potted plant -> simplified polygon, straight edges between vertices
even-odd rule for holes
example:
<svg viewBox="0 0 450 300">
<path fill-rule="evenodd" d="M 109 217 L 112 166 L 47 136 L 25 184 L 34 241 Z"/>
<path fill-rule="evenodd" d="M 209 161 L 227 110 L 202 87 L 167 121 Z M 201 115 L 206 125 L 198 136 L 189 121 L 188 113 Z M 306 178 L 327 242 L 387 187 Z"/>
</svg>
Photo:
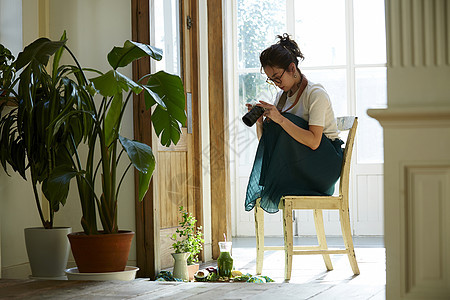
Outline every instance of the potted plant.
<svg viewBox="0 0 450 300">
<path fill-rule="evenodd" d="M 182 124 L 186 122 L 184 89 L 180 77 L 161 71 L 154 74 L 148 74 L 135 81 L 121 74 L 118 69 L 126 66 L 138 59 L 148 56 L 159 61 L 162 57 L 162 50 L 151 46 L 127 40 L 122 47 L 114 47 L 106 57 L 112 69 L 104 73 L 98 70 L 82 68 L 77 59 L 67 46 L 63 45 L 76 64 L 74 74 L 79 81 L 77 87 L 82 98 L 75 111 L 68 114 L 61 114 L 54 122 L 55 127 L 73 118 L 89 127 L 84 127 L 83 136 L 86 142 L 87 155 L 83 164 L 75 144 L 69 151 L 75 155 L 70 162 L 57 166 L 52 172 L 46 186 L 46 196 L 55 201 L 60 200 L 68 195 L 60 192 L 68 190 L 71 179 L 75 178 L 82 210 L 81 224 L 85 232 L 69 234 L 69 238 L 72 250 L 79 272 L 83 273 L 112 272 L 119 272 L 125 269 L 131 242 L 134 233 L 130 231 L 120 231 L 117 223 L 119 191 L 126 173 L 134 167 L 139 173 L 139 198 L 141 202 L 147 191 L 155 165 L 155 160 L 150 146 L 127 138 L 119 133 L 125 109 L 132 99 L 133 94 L 145 93 L 145 102 L 147 110 L 154 107 L 151 120 L 155 130 L 163 145 L 176 144 L 180 137 Z M 129 159 L 128 167 L 122 171 L 116 166 L 126 155 Z M 100 220 L 103 230 L 97 228 L 97 214 Z M 95 74 L 89 80 L 87 74 Z"/>
<path fill-rule="evenodd" d="M 43 228 L 25 228 L 25 235 L 26 245 L 33 277 L 63 277 L 70 249 L 66 236 L 72 229 L 68 227 L 53 228 L 54 215 L 65 202 L 65 198 L 50 199 L 48 217 L 44 217 L 43 202 L 47 201 L 42 195 L 41 189 L 45 193 L 50 173 L 60 165 L 65 164 L 71 160 L 72 152 L 68 150 L 80 143 L 82 134 L 80 129 L 84 127 L 83 120 L 68 117 L 64 122 L 56 124 L 55 120 L 63 115 L 71 115 L 77 108 L 80 98 L 76 91 L 77 82 L 67 76 L 74 70 L 67 66 L 58 66 L 65 40 L 65 34 L 60 41 L 53 42 L 46 39 L 38 39 L 23 50 L 15 60 L 8 49 L 0 45 L 1 90 L 3 90 L 0 106 L 0 161 L 4 169 L 8 174 L 8 165 L 24 179 L 31 183 L 36 206 Z M 46 68 L 50 56 L 54 56 L 53 67 L 49 73 Z"/>
<path fill-rule="evenodd" d="M 175 252 L 171 254 L 175 258 L 174 272 L 174 277 L 181 276 L 177 278 L 185 279 L 186 275 L 184 268 L 184 264 L 186 264 L 189 281 L 193 280 L 195 273 L 199 270 L 198 255 L 202 249 L 204 241 L 202 231 L 202 227 L 196 227 L 197 220 L 192 214 L 187 212 L 181 205 L 179 209 L 183 219 L 179 223 L 179 227 L 171 237 L 174 242 L 171 247 Z"/>
</svg>

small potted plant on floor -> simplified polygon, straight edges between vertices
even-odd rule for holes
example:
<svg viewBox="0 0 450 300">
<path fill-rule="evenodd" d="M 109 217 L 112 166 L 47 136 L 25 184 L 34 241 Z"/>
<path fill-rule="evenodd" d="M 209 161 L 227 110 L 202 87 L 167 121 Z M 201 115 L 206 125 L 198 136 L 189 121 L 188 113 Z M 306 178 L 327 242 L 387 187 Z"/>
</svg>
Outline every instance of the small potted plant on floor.
<svg viewBox="0 0 450 300">
<path fill-rule="evenodd" d="M 202 231 L 202 227 L 196 227 L 197 220 L 192 214 L 187 212 L 181 205 L 179 209 L 183 219 L 179 223 L 179 227 L 171 237 L 174 242 L 171 247 L 175 252 L 171 254 L 175 258 L 174 271 L 174 277 L 192 281 L 194 277 L 194 274 L 199 270 L 198 255 L 203 247 L 204 241 Z"/>
</svg>

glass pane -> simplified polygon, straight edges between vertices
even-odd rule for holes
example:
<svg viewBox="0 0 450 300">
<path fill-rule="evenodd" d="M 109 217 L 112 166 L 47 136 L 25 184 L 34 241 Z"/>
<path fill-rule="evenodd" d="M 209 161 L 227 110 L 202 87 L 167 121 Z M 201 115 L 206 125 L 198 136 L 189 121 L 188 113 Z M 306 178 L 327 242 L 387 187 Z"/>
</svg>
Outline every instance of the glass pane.
<svg viewBox="0 0 450 300">
<path fill-rule="evenodd" d="M 286 0 L 270 1 L 272 0 L 238 0 L 237 3 L 238 49 L 238 65 L 239 69 L 250 68 L 260 68 L 259 55 L 264 49 L 276 42 L 276 35 L 280 35 L 286 31 Z"/>
<path fill-rule="evenodd" d="M 312 82 L 321 84 L 325 89 L 329 95 L 333 106 L 335 117 L 348 115 L 347 102 L 347 86 L 346 69 L 335 69 L 331 70 L 327 69 L 328 70 L 312 70 L 302 71 L 308 79 Z"/>
<path fill-rule="evenodd" d="M 258 142 L 257 141 L 256 130 L 255 126 L 249 128 L 241 120 L 242 116 L 248 111 L 245 105 L 247 103 L 255 103 L 261 100 L 271 103 L 274 102 L 278 89 L 273 86 L 266 83 L 264 78 L 267 78 L 260 73 L 257 72 L 253 73 L 243 73 L 239 75 L 239 106 L 238 115 L 233 123 L 238 125 L 237 135 L 238 150 L 238 159 L 240 165 L 247 165 L 252 163 Z"/>
<path fill-rule="evenodd" d="M 249 73 L 243 73 L 239 75 L 239 97 L 240 101 L 239 110 L 240 115 L 248 110 L 245 106 L 246 103 L 252 103 L 261 100 L 271 103 L 273 103 L 276 95 L 278 93 L 279 89 L 265 82 L 266 76 L 258 72 L 253 72 Z"/>
<path fill-rule="evenodd" d="M 385 19 L 384 0 L 354 0 L 354 26 L 355 48 L 355 62 L 358 64 L 386 63 L 386 47 L 385 24 Z"/>
<path fill-rule="evenodd" d="M 345 18 L 345 0 L 302 0 L 295 2 L 295 24 L 296 40 L 305 58 L 302 65 L 307 66 L 342 65 L 346 63 L 346 41 Z"/>
<path fill-rule="evenodd" d="M 181 76 L 180 42 L 179 8 L 179 0 L 154 0 L 154 9 L 155 27 L 155 46 L 163 50 L 163 57 L 161 61 L 155 61 L 155 65 L 156 71 L 164 70 L 169 73 Z"/>
<path fill-rule="evenodd" d="M 387 104 L 386 69 L 383 66 L 379 68 L 358 68 L 355 73 L 356 77 L 356 103 L 357 115 L 359 119 L 359 123 L 357 133 L 357 163 L 383 163 L 383 135 L 382 128 L 378 122 L 366 114 L 368 108 L 385 108 Z"/>
</svg>

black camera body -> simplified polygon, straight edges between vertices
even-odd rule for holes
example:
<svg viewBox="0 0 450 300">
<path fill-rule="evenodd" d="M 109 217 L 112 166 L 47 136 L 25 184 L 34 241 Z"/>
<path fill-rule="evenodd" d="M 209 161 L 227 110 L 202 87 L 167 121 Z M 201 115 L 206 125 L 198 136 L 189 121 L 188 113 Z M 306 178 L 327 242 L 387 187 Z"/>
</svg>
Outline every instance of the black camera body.
<svg viewBox="0 0 450 300">
<path fill-rule="evenodd" d="M 250 127 L 254 125 L 259 118 L 261 117 L 264 112 L 265 109 L 263 107 L 254 105 L 252 109 L 243 116 L 242 119 L 245 124 Z"/>
</svg>

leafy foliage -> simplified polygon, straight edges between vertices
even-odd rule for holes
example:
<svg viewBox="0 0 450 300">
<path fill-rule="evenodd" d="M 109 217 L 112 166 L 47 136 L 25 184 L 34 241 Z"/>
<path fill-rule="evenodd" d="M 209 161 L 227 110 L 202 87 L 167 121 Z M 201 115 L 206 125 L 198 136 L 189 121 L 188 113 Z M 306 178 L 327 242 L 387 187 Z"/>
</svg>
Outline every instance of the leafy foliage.
<svg viewBox="0 0 450 300">
<path fill-rule="evenodd" d="M 104 73 L 91 68 L 82 68 L 75 56 L 66 45 L 65 32 L 60 41 L 51 41 L 45 38 L 38 39 L 24 49 L 12 64 L 17 71 L 22 70 L 18 80 L 13 80 L 7 90 L 16 106 L 0 119 L 0 162 L 7 172 L 7 163 L 26 180 L 25 171 L 29 168 L 37 205 L 45 227 L 52 227 L 53 213 L 59 209 L 59 204 L 64 204 L 67 198 L 71 179 L 76 179 L 83 214 L 81 223 L 86 234 L 97 234 L 97 211 L 105 233 L 118 233 L 117 214 L 119 190 L 125 176 L 132 165 L 139 173 L 139 200 L 143 199 L 148 189 L 155 166 L 155 158 L 149 146 L 129 139 L 120 135 L 120 129 L 126 107 L 134 94 L 145 93 L 146 108 L 150 109 L 155 106 L 156 116 L 151 120 L 164 145 L 176 144 L 180 137 L 182 123 L 186 122 L 184 89 L 180 78 L 163 72 L 147 74 L 137 81 L 132 80 L 118 71 L 118 67 L 124 67 L 138 59 L 149 56 L 160 61 L 162 57 L 162 51 L 149 45 L 129 41 L 125 42 L 123 47 L 114 47 L 107 56 L 112 69 Z M 37 183 L 42 183 L 42 191 L 51 204 L 51 221 L 43 220 L 37 188 Z M 64 50 L 68 52 L 76 65 L 58 65 Z M 89 150 L 84 165 L 78 153 L 78 147 L 83 141 Z M 117 168 L 120 159 L 127 156 L 129 160 L 128 166 L 120 175 Z M 46 66 L 51 56 L 54 56 L 52 74 L 47 73 Z M 93 72 L 98 76 L 89 80 L 84 72 Z M 95 191 L 96 183 L 101 183 L 101 191 Z M 9 56 L 7 52 L 1 60 L 7 62 Z M 13 88 L 16 83 L 18 92 Z M 2 102 L 0 109 L 5 108 Z"/>
<path fill-rule="evenodd" d="M 15 68 L 12 64 L 14 57 L 9 49 L 8 49 L 1 44 L 0 45 L 0 96 L 1 96 L 5 97 L 8 92 L 8 88 L 10 87 L 14 77 L 15 77 Z"/>
<path fill-rule="evenodd" d="M 176 232 L 170 237 L 174 242 L 172 245 L 172 247 L 176 253 L 190 252 L 190 255 L 187 260 L 187 264 L 193 264 L 198 262 L 198 254 L 202 249 L 204 241 L 202 231 L 201 233 L 202 227 L 196 227 L 195 225 L 197 221 L 191 214 L 184 210 L 183 206 L 179 206 L 179 210 L 182 215 L 182 220 L 179 222 L 180 228 L 177 228 Z M 178 240 L 177 236 L 180 238 Z"/>
<path fill-rule="evenodd" d="M 65 34 L 60 41 L 51 41 L 45 38 L 38 39 L 27 47 L 18 56 L 17 60 L 13 61 L 10 66 L 16 72 L 22 71 L 17 79 L 13 76 L 7 86 L 3 86 L 7 93 L 0 97 L 3 101 L 1 107 L 2 113 L 6 102 L 13 103 L 13 108 L 3 114 L 0 120 L 0 161 L 4 169 L 8 173 L 8 165 L 12 167 L 13 171 L 17 172 L 27 181 L 26 173 L 29 169 L 36 204 L 44 228 L 52 228 L 54 213 L 59 210 L 60 204 L 64 205 L 67 197 L 68 189 L 61 189 L 55 197 L 49 198 L 50 217 L 47 221 L 43 215 L 40 197 L 37 189 L 38 183 L 45 187 L 50 174 L 57 166 L 71 164 L 72 148 L 77 146 L 81 140 L 82 132 L 87 124 L 82 120 L 77 119 L 73 113 L 77 110 L 80 97 L 80 83 L 69 78 L 65 75 L 71 72 L 71 68 L 67 66 L 58 66 L 59 58 L 61 54 L 58 50 L 65 45 Z M 55 54 L 53 74 L 48 74 L 46 68 L 49 58 Z M 68 115 L 63 121 L 58 123 L 52 122 L 60 115 Z M 1 53 L 6 53 L 6 59 L 11 59 L 4 47 Z"/>
</svg>

